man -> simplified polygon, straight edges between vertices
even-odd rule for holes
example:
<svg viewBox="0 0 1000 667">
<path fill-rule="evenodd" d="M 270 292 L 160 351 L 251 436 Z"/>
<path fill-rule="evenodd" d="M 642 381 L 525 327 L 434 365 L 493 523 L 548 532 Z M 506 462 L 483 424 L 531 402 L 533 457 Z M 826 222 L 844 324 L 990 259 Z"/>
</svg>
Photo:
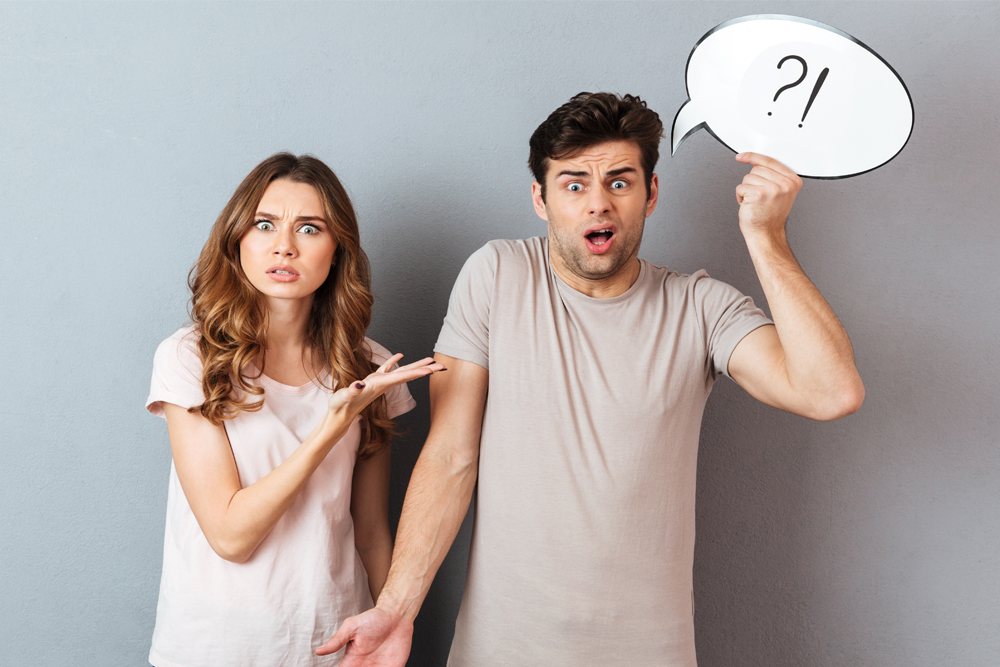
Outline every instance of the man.
<svg viewBox="0 0 1000 667">
<path fill-rule="evenodd" d="M 818 420 L 838 419 L 860 408 L 864 392 L 848 337 L 830 307 L 798 266 L 785 240 L 785 222 L 802 181 L 775 160 L 752 153 L 736 157 L 753 167 L 737 188 L 740 226 L 772 312 L 773 324 L 744 295 L 702 272 L 681 276 L 637 259 L 644 223 L 658 202 L 657 158 L 663 123 L 637 96 L 581 93 L 554 112 L 531 136 L 532 197 L 536 213 L 548 223 L 548 238 L 492 242 L 470 257 L 456 282 L 435 355 L 449 370 L 430 379 L 432 426 L 406 494 L 390 574 L 375 609 L 347 620 L 320 653 L 347 648 L 344 667 L 405 664 L 415 616 L 467 510 L 478 480 L 478 491 L 468 577 L 449 662 L 453 667 L 622 665 L 695 666 L 692 588 L 696 454 L 703 408 L 715 378 L 724 373 L 766 404 Z"/>
</svg>

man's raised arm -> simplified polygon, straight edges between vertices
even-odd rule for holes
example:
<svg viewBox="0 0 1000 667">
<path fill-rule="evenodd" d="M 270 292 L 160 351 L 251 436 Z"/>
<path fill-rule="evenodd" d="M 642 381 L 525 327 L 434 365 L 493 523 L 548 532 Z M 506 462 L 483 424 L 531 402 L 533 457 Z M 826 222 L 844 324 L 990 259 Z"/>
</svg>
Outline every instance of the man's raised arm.
<svg viewBox="0 0 1000 667">
<path fill-rule="evenodd" d="M 430 384 L 431 428 L 412 475 L 405 498 L 389 574 L 375 608 L 346 620 L 331 639 L 315 652 L 321 656 L 348 647 L 341 667 L 403 667 L 409 654 L 414 621 L 434 577 L 453 541 L 468 510 L 477 477 L 481 427 L 488 386 L 488 370 L 477 364 L 438 354 L 434 357 L 449 370 L 431 375 Z"/>
<path fill-rule="evenodd" d="M 755 153 L 742 153 L 736 159 L 754 166 L 735 191 L 740 204 L 739 221 L 776 326 L 760 327 L 743 338 L 733 351 L 729 361 L 729 374 L 750 394 L 768 405 L 818 420 L 837 419 L 858 410 L 864 398 L 864 387 L 855 365 L 852 347 L 845 330 L 824 298 L 804 273 L 792 254 L 785 236 L 785 223 L 802 182 L 796 174 L 775 160 Z"/>
</svg>

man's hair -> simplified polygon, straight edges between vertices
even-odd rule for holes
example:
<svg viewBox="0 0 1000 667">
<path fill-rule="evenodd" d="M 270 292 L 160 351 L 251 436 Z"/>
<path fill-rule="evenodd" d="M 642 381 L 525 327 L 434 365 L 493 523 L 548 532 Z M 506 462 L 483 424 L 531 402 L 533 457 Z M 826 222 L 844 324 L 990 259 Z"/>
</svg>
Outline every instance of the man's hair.
<svg viewBox="0 0 1000 667">
<path fill-rule="evenodd" d="M 553 112 L 534 132 L 529 141 L 529 167 L 541 188 L 542 199 L 545 199 L 545 180 L 550 160 L 569 158 L 590 147 L 609 141 L 631 141 L 639 146 L 647 193 L 649 197 L 652 176 L 659 154 L 659 143 L 663 135 L 663 125 L 657 113 L 647 108 L 646 103 L 637 96 L 601 92 L 595 93 L 581 92 Z"/>
</svg>

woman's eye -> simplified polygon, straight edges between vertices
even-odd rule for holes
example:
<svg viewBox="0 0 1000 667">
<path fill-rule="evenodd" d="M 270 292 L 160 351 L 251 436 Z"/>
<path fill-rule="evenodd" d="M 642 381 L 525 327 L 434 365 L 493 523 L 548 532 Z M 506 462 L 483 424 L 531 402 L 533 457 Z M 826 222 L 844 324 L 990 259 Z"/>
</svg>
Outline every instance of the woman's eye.
<svg viewBox="0 0 1000 667">
<path fill-rule="evenodd" d="M 568 186 L 568 190 L 572 192 L 579 192 L 583 190 L 583 188 L 582 184 L 578 183 L 572 183 Z"/>
<path fill-rule="evenodd" d="M 268 221 L 264 220 L 260 220 L 255 223 L 256 228 L 262 231 L 270 231 L 274 229 L 274 227 L 272 223 Z"/>
<path fill-rule="evenodd" d="M 318 234 L 320 231 L 318 227 L 311 225 L 303 225 L 299 231 L 306 234 Z"/>
<path fill-rule="evenodd" d="M 611 189 L 623 189 L 627 187 L 627 182 L 623 180 L 616 180 L 611 183 Z"/>
</svg>

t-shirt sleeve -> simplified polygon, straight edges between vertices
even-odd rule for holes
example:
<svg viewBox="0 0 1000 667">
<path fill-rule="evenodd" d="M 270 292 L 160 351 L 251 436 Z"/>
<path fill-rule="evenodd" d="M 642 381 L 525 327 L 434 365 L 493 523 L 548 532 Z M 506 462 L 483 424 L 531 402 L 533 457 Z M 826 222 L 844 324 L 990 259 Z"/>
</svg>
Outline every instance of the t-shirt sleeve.
<svg viewBox="0 0 1000 667">
<path fill-rule="evenodd" d="M 773 322 L 754 303 L 751 297 L 745 295 L 726 283 L 710 278 L 706 272 L 700 271 L 692 276 L 696 298 L 695 302 L 706 339 L 712 370 L 713 377 L 723 374 L 729 377 L 728 365 L 731 354 L 740 341 L 753 330 Z"/>
<path fill-rule="evenodd" d="M 471 255 L 461 270 L 451 293 L 448 310 L 441 331 L 433 350 L 445 355 L 472 362 L 489 369 L 489 322 L 490 308 L 497 267 L 497 252 L 489 243 Z"/>
<path fill-rule="evenodd" d="M 197 347 L 197 337 L 189 330 L 181 330 L 162 342 L 155 351 L 150 390 L 146 403 L 146 409 L 154 415 L 165 418 L 163 403 L 170 403 L 186 409 L 204 403 L 204 395 L 202 387 L 202 365 Z"/>
<path fill-rule="evenodd" d="M 385 394 L 387 416 L 392 419 L 413 409 L 417 405 L 405 383 L 391 388 Z M 372 361 L 380 365 L 393 355 L 385 348 L 373 340 L 365 338 L 370 349 Z M 392 367 L 398 368 L 398 364 Z"/>
</svg>

